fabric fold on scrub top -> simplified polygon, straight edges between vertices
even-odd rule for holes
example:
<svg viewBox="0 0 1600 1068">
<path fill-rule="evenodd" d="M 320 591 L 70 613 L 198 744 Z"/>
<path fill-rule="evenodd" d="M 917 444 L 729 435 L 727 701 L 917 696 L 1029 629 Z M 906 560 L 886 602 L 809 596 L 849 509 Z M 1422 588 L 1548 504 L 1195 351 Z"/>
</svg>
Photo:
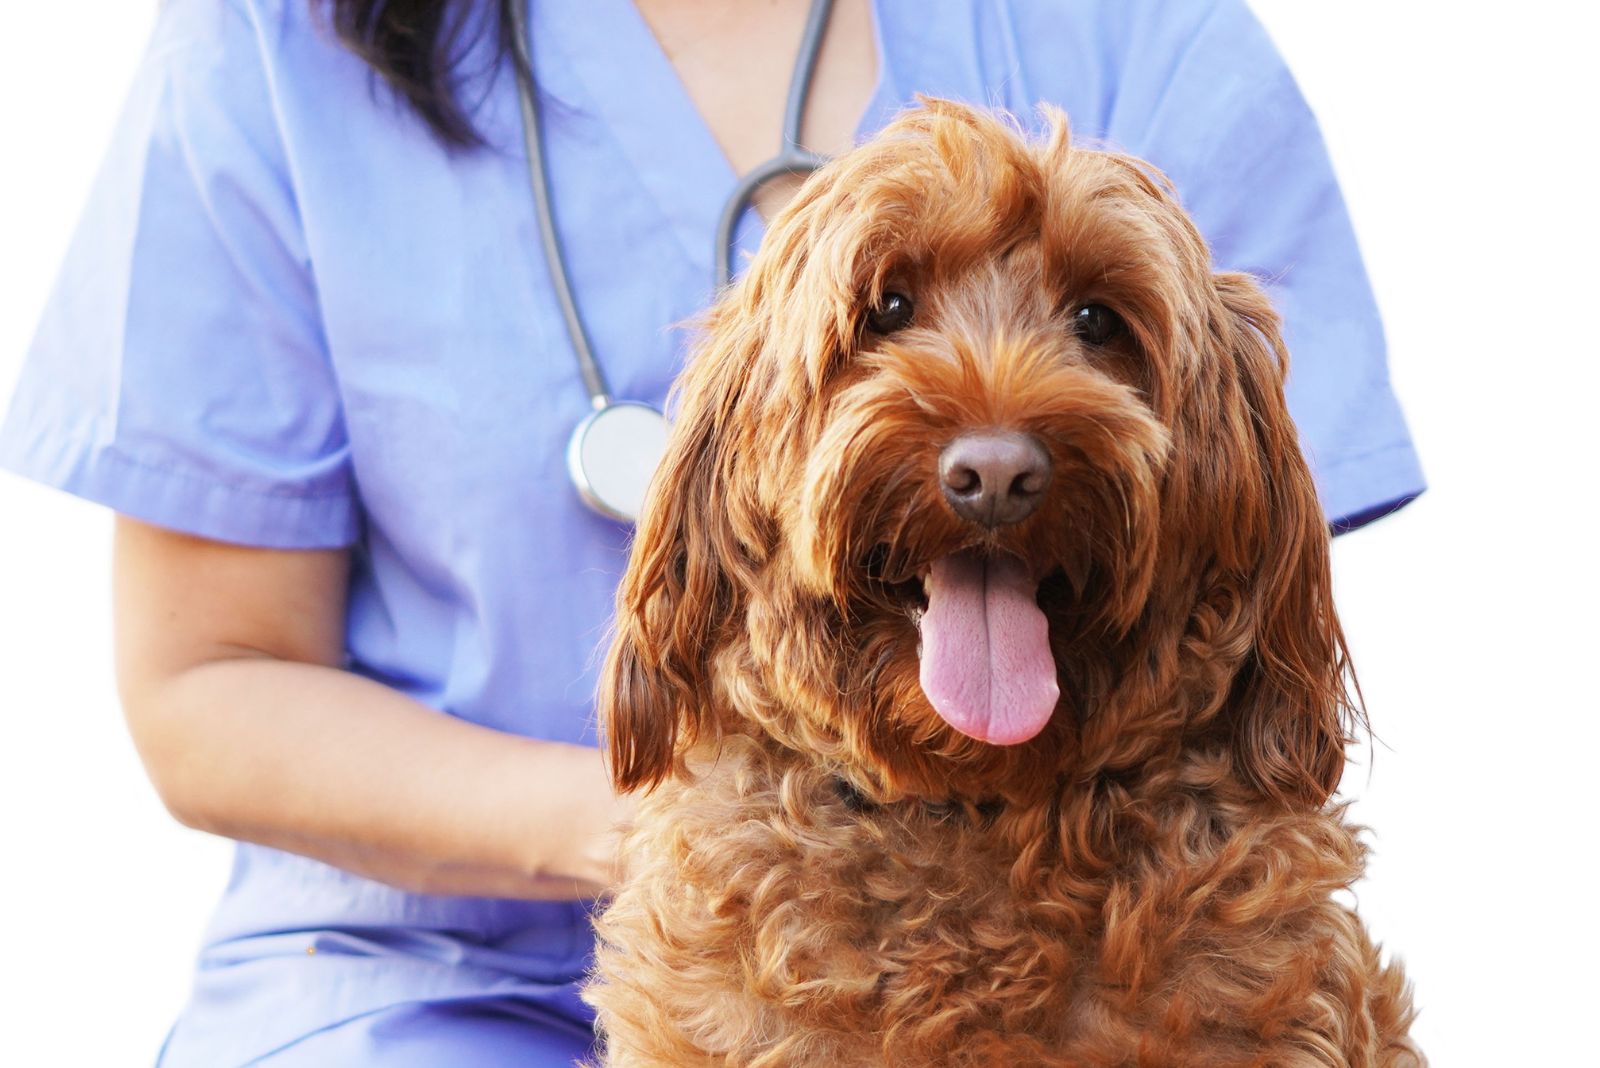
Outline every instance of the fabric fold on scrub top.
<svg viewBox="0 0 1600 1068">
<path fill-rule="evenodd" d="M 520 735 L 594 745 L 593 686 L 629 531 L 583 507 L 565 473 L 566 436 L 590 408 L 539 251 L 513 80 L 484 41 L 466 61 L 466 94 L 489 148 L 448 153 L 315 21 L 305 0 L 168 0 L 0 431 L 0 465 L 158 525 L 229 542 L 275 548 L 352 548 L 346 666 L 444 713 Z M 880 82 L 859 129 L 865 137 L 921 92 L 1007 107 L 1037 128 L 1036 101 L 1064 108 L 1079 139 L 1132 151 L 1165 170 L 1213 246 L 1218 266 L 1263 276 L 1288 323 L 1291 401 L 1330 520 L 1372 515 L 1420 493 L 1424 483 L 1388 379 L 1382 327 L 1317 125 L 1265 34 L 1240 0 L 950 0 L 873 0 Z M 564 1034 L 590 1026 L 576 993 L 592 942 L 584 905 L 411 894 L 287 852 L 240 843 L 232 876 L 204 937 L 192 994 L 161 1060 L 165 1068 L 226 1068 L 318 1048 L 313 1033 L 398 1050 L 403 1031 L 462 1022 L 472 1004 L 516 1007 L 531 1028 Z M 714 225 L 736 178 L 637 11 L 623 0 L 534 0 L 530 35 L 546 120 L 553 201 L 578 300 L 617 397 L 660 404 L 688 346 L 683 324 L 709 300 Z M 739 228 L 740 247 L 753 250 L 763 227 L 752 211 Z"/>
<path fill-rule="evenodd" d="M 569 949 L 563 958 L 550 952 L 550 936 L 573 947 L 573 934 L 585 921 L 582 905 L 551 904 L 548 925 L 525 927 L 502 943 L 483 942 L 466 933 L 386 926 L 261 934 L 212 945 L 202 953 L 191 1004 L 167 1038 L 160 1065 L 216 1063 L 219 1054 L 238 1057 L 298 1056 L 301 1039 L 341 1023 L 360 1020 L 399 1006 L 492 1004 L 534 1030 L 551 1032 L 585 1048 L 593 1041 L 588 1012 L 577 993 L 590 954 L 587 942 Z"/>
</svg>

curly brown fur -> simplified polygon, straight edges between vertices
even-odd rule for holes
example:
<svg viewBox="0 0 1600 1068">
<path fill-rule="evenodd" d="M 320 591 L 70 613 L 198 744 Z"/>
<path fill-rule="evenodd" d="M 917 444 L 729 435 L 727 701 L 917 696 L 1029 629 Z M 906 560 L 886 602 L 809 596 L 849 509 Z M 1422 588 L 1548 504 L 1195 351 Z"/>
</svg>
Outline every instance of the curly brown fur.
<svg viewBox="0 0 1600 1068">
<path fill-rule="evenodd" d="M 602 945 L 591 987 L 610 1066 L 1390 1066 L 1417 1066 L 1409 989 L 1335 894 L 1361 876 L 1364 848 L 1331 799 L 1357 713 L 1331 592 L 1324 520 L 1282 396 L 1285 357 L 1274 310 L 1249 277 L 1211 272 L 1209 250 L 1160 176 L 1139 160 L 1072 146 L 1059 113 L 1045 142 L 1029 142 L 996 115 L 930 100 L 812 179 L 775 222 L 746 279 L 709 313 L 705 338 L 679 385 L 677 424 L 633 546 L 601 696 L 614 774 L 624 788 L 647 788 L 629 844 L 629 878 L 598 922 Z M 1019 745 L 992 745 L 951 728 L 919 683 L 918 582 L 934 560 L 959 551 L 1018 557 L 1036 577 L 1062 697 L 1040 733 Z M 960 518 L 939 491 L 940 449 L 973 427 L 1030 433 L 1048 449 L 1055 481 L 1034 515 L 993 529 Z M 1116 311 L 1126 330 L 1099 346 L 1073 331 L 1073 311 L 1093 302 Z M 911 295 L 916 314 L 907 328 L 880 336 L 866 322 L 888 291 Z"/>
</svg>

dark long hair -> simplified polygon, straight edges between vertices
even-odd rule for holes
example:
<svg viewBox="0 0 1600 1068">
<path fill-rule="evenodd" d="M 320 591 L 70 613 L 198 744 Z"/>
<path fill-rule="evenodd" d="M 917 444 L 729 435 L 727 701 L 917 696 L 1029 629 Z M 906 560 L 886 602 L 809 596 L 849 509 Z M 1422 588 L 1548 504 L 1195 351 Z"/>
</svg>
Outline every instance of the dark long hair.
<svg viewBox="0 0 1600 1068">
<path fill-rule="evenodd" d="M 509 54 L 520 66 L 520 58 L 511 45 L 511 4 L 526 0 L 311 0 L 328 18 L 341 43 L 368 63 L 401 102 L 410 107 L 442 143 L 453 148 L 472 148 L 483 142 L 471 118 L 472 103 L 464 98 L 463 84 L 468 78 L 461 65 L 486 34 L 493 34 L 492 59 L 496 66 Z"/>
</svg>

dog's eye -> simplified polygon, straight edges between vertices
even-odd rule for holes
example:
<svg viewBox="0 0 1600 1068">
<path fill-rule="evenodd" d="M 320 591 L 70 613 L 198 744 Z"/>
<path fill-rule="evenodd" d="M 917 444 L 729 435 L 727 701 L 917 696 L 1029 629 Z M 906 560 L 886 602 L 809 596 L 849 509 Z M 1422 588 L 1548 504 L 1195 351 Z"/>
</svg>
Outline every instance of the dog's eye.
<svg viewBox="0 0 1600 1068">
<path fill-rule="evenodd" d="M 867 318 L 867 327 L 874 332 L 881 334 L 889 334 L 905 328 L 912 320 L 914 309 L 911 299 L 897 292 L 886 292 L 877 306 L 869 311 Z"/>
<path fill-rule="evenodd" d="M 1072 321 L 1075 332 L 1088 344 L 1097 346 L 1104 345 L 1123 333 L 1127 328 L 1119 315 L 1103 305 L 1090 304 L 1080 307 L 1073 315 Z"/>
</svg>

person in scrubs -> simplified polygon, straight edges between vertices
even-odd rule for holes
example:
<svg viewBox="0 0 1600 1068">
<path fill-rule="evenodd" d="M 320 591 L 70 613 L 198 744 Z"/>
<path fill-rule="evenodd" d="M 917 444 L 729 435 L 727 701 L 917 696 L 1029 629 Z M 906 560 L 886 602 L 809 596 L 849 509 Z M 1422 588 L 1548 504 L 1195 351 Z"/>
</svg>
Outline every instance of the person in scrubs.
<svg viewBox="0 0 1600 1068">
<path fill-rule="evenodd" d="M 423 76 L 372 42 L 419 7 L 304 0 L 167 0 L 0 434 L 0 465 L 114 508 L 119 687 L 134 739 L 158 793 L 179 821 L 238 840 L 233 873 L 203 940 L 191 998 L 158 1057 L 163 1068 L 331 1065 L 568 1065 L 591 1051 L 591 1021 L 576 992 L 590 953 L 589 910 L 612 879 L 615 832 L 630 806 L 611 792 L 595 747 L 594 676 L 630 529 L 581 504 L 563 461 L 568 434 L 590 408 L 539 248 L 516 92 L 495 0 L 454 0 L 454 73 Z M 834 153 L 874 131 L 918 92 L 1007 107 L 1030 122 L 1039 100 L 1064 107 L 1078 137 L 1116 145 L 1164 168 L 1211 242 L 1219 265 L 1268 279 L 1295 359 L 1289 394 L 1335 530 L 1352 528 L 1418 495 L 1424 483 L 1387 377 L 1382 327 L 1315 119 L 1243 0 L 839 0 L 829 25 L 804 128 L 810 148 Z M 659 405 L 684 357 L 681 323 L 711 299 L 715 224 L 739 173 L 772 154 L 806 1 L 533 0 L 528 45 L 543 115 L 551 195 L 577 300 L 616 396 Z M 789 189 L 771 186 L 740 222 L 736 243 L 748 251 Z"/>
</svg>

